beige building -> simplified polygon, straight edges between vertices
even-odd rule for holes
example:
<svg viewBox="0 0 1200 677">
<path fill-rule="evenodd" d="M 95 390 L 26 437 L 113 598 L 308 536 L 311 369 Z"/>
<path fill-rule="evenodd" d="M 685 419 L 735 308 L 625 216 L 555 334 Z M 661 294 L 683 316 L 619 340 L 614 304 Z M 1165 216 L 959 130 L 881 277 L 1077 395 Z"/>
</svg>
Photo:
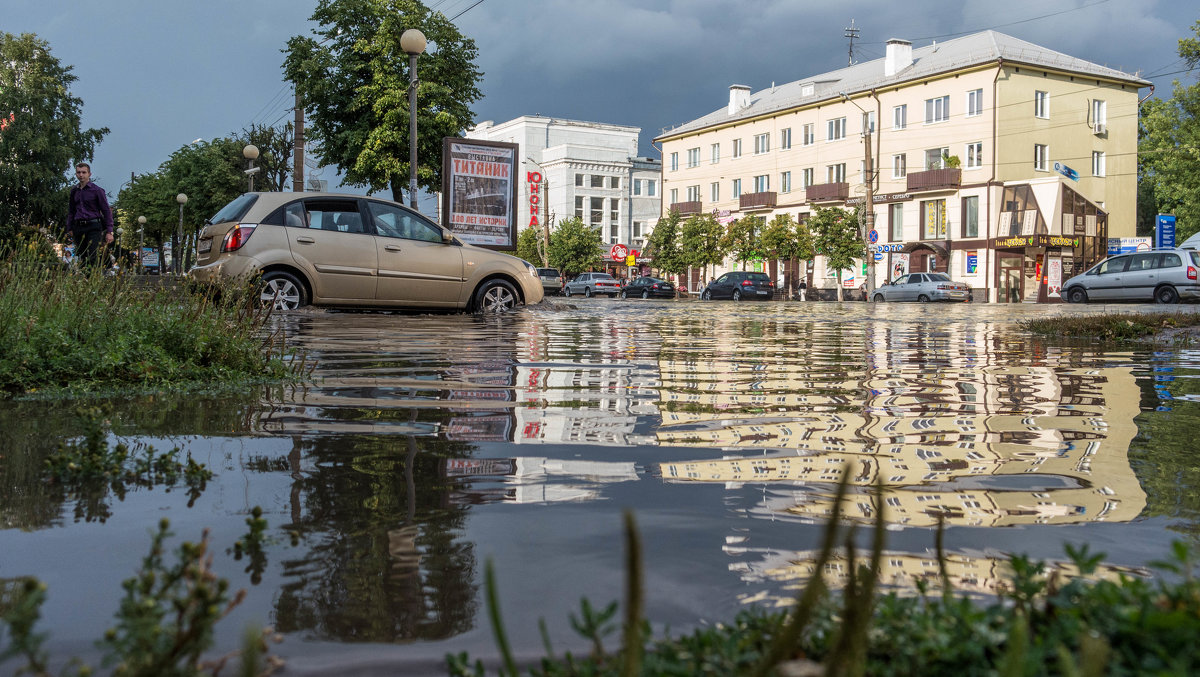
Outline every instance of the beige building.
<svg viewBox="0 0 1200 677">
<path fill-rule="evenodd" d="M 663 148 L 663 213 L 673 209 L 684 215 L 715 212 L 723 223 L 749 215 L 770 219 L 782 213 L 804 221 L 817 207 L 864 205 L 870 192 L 874 216 L 873 273 L 877 285 L 906 272 L 943 271 L 973 287 L 975 301 L 1058 301 L 1061 282 L 1106 255 L 1107 238 L 1133 236 L 1136 206 L 1137 115 L 1140 89 L 1151 85 L 1143 79 L 991 31 L 914 49 L 910 41 L 889 40 L 884 58 L 754 92 L 742 85 L 732 85 L 727 106 L 672 129 L 654 140 Z M 819 257 L 807 269 L 768 260 L 759 264 L 792 285 L 796 275 L 806 275 L 810 289 L 836 288 L 836 274 Z M 864 281 L 862 263 L 844 273 L 843 286 L 856 288 Z"/>
</svg>

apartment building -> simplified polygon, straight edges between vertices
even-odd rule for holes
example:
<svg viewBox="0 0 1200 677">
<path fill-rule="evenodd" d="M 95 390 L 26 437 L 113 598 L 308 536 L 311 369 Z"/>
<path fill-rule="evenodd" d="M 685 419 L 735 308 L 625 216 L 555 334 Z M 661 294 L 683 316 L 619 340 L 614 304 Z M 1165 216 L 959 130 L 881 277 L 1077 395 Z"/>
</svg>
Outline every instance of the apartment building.
<svg viewBox="0 0 1200 677">
<path fill-rule="evenodd" d="M 994 31 L 988 31 L 915 49 L 907 40 L 888 40 L 885 57 L 756 92 L 743 85 L 730 86 L 728 106 L 671 129 L 654 140 L 663 148 L 663 212 L 673 209 L 684 215 L 715 212 L 725 221 L 748 215 L 770 218 L 783 212 L 803 221 L 819 206 L 864 206 L 869 191 L 873 205 L 872 261 L 876 285 L 907 272 L 939 271 L 971 285 L 976 302 L 1050 302 L 1059 300 L 1060 282 L 1106 256 L 1107 238 L 1132 236 L 1135 230 L 1138 90 L 1151 86 L 1145 79 L 1059 53 Z M 803 271 L 793 267 L 787 273 L 805 275 L 810 289 L 836 288 L 836 274 L 819 257 Z M 861 285 L 866 266 L 859 262 L 843 278 L 846 287 Z"/>
<path fill-rule="evenodd" d="M 640 131 L 638 127 L 571 120 L 533 115 L 520 117 L 501 123 L 483 121 L 467 132 L 466 138 L 519 143 L 524 170 L 518 191 L 518 227 L 543 227 L 547 221 L 576 217 L 600 232 L 606 245 L 624 244 L 631 249 L 641 249 L 661 210 L 660 199 L 661 161 L 637 156 Z"/>
</svg>

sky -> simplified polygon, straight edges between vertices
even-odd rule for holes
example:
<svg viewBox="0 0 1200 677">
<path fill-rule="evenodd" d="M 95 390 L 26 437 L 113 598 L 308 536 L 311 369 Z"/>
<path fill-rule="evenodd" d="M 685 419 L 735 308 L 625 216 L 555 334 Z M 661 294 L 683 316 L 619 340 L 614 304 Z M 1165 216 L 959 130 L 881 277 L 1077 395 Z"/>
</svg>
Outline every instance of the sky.
<svg viewBox="0 0 1200 677">
<path fill-rule="evenodd" d="M 1154 96 L 1170 97 L 1175 78 L 1191 83 L 1199 71 L 1186 73 L 1176 47 L 1200 17 L 1200 3 L 1186 0 L 914 0 L 901 3 L 872 0 L 478 0 L 425 0 L 427 5 L 453 19 L 462 33 L 476 41 L 484 97 L 473 105 L 476 120 L 504 121 L 523 115 L 539 115 L 640 127 L 640 155 L 662 159 L 651 140 L 670 128 L 726 106 L 730 84 L 749 85 L 754 91 L 844 67 L 849 59 L 846 27 L 858 28 L 853 57 L 857 63 L 883 57 L 885 40 L 903 37 L 919 47 L 989 28 L 1073 56 L 1140 76 L 1156 84 Z M 197 139 L 210 140 L 235 133 L 252 124 L 281 124 L 294 118 L 291 88 L 282 78 L 283 49 L 291 36 L 311 34 L 316 0 L 113 0 L 72 4 L 57 0 L 3 0 L 0 30 L 16 34 L 33 33 L 50 44 L 51 53 L 78 76 L 70 92 L 83 100 L 83 126 L 111 129 L 92 159 L 94 181 L 114 195 L 133 173 L 153 172 L 175 150 Z M 340 183 L 333 167 L 308 169 L 308 176 L 327 179 L 332 190 Z M 433 199 L 422 198 L 421 211 L 434 213 Z"/>
</svg>

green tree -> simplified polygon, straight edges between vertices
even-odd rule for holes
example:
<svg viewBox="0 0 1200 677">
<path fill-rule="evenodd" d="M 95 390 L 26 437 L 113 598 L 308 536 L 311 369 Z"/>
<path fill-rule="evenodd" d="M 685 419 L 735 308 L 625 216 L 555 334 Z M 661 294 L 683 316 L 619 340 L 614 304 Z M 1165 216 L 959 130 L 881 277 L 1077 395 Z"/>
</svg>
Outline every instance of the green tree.
<svg viewBox="0 0 1200 677">
<path fill-rule="evenodd" d="M 164 261 L 163 246 L 176 231 L 178 220 L 178 207 L 175 197 L 178 191 L 172 191 L 162 173 L 154 172 L 135 176 L 121 191 L 114 206 L 114 217 L 118 225 L 124 230 L 127 239 L 123 244 L 134 247 L 139 240 L 147 246 L 155 246 L 159 251 L 159 260 Z M 146 216 L 146 222 L 142 230 L 143 238 L 138 238 L 137 232 L 140 225 L 137 220 L 139 216 Z"/>
<path fill-rule="evenodd" d="M 254 185 L 256 191 L 279 192 L 292 190 L 288 184 L 292 171 L 291 167 L 294 148 L 294 125 L 289 122 L 282 126 L 276 127 L 253 124 L 241 132 L 240 137 L 246 143 L 255 145 L 260 150 L 260 155 L 254 164 L 261 169 L 256 175 Z"/>
<path fill-rule="evenodd" d="M 1200 230 L 1200 82 L 1186 86 L 1176 79 L 1170 100 L 1152 99 L 1142 105 L 1139 126 L 1139 198 L 1150 198 L 1154 213 L 1173 213 L 1177 219 L 1177 240 L 1182 240 Z M 1186 38 L 1179 41 L 1179 53 L 1191 71 L 1200 61 L 1200 39 Z M 1191 27 L 1194 34 L 1200 38 L 1200 20 Z"/>
<path fill-rule="evenodd" d="M 701 284 L 705 284 L 708 278 L 707 267 L 721 263 L 725 255 L 725 251 L 722 247 L 723 228 L 712 213 L 693 215 L 683 222 L 680 228 L 680 246 L 682 261 L 688 268 L 701 268 Z"/>
<path fill-rule="evenodd" d="M 525 227 L 520 230 L 517 242 L 516 256 L 539 266 L 545 266 L 543 239 L 543 231 L 541 227 Z"/>
<path fill-rule="evenodd" d="M 550 264 L 566 275 L 575 275 L 599 266 L 602 260 L 602 242 L 599 230 L 587 227 L 580 218 L 570 218 L 559 222 L 553 232 L 550 240 L 549 255 Z"/>
<path fill-rule="evenodd" d="M 108 132 L 107 128 L 81 129 L 82 99 L 70 95 L 70 87 L 77 79 L 70 66 L 64 66 L 51 54 L 49 43 L 31 34 L 14 35 L 0 32 L 0 121 L 0 244 L 11 239 L 21 227 L 65 224 L 68 190 L 75 162 L 91 160 L 96 146 Z"/>
<path fill-rule="evenodd" d="M 810 260 L 815 254 L 813 238 L 805 223 L 796 223 L 788 212 L 774 216 L 762 231 L 761 236 L 762 247 L 769 256 L 782 261 L 793 261 Z M 793 290 L 788 290 L 789 295 Z"/>
<path fill-rule="evenodd" d="M 863 254 L 863 242 L 859 235 L 858 220 L 858 210 L 851 211 L 835 208 L 818 208 L 809 220 L 808 225 L 815 237 L 814 242 L 816 251 L 825 257 L 826 266 L 837 271 L 838 300 L 844 299 L 842 287 L 842 272 L 853 267 L 856 258 Z"/>
<path fill-rule="evenodd" d="M 289 40 L 284 63 L 285 78 L 294 83 L 307 113 L 312 137 L 317 143 L 316 154 L 322 165 L 335 165 L 347 184 L 376 191 L 390 188 L 394 200 L 402 201 L 409 177 L 409 58 L 400 47 L 400 37 L 406 29 L 421 29 L 428 41 L 427 50 L 418 59 L 418 185 L 428 191 L 441 190 L 441 146 L 443 137 L 460 135 L 475 119 L 470 104 L 482 97 L 478 86 L 483 74 L 475 65 L 477 49 L 441 12 L 432 12 L 418 0 L 320 0 L 310 19 L 321 26 L 312 32 L 318 39 L 298 35 Z"/>
<path fill-rule="evenodd" d="M 645 248 L 645 256 L 651 259 L 653 267 L 665 275 L 680 275 L 687 271 L 687 265 L 683 258 L 680 242 L 681 217 L 677 211 L 671 209 L 665 218 L 659 220 L 647 238 Z M 676 286 L 676 296 L 678 297 L 680 289 Z"/>
<path fill-rule="evenodd" d="M 721 243 L 722 250 L 731 253 L 734 259 L 740 263 L 763 259 L 765 250 L 762 240 L 762 234 L 764 227 L 764 218 L 756 216 L 748 215 L 732 221 L 726 230 Z"/>
</svg>

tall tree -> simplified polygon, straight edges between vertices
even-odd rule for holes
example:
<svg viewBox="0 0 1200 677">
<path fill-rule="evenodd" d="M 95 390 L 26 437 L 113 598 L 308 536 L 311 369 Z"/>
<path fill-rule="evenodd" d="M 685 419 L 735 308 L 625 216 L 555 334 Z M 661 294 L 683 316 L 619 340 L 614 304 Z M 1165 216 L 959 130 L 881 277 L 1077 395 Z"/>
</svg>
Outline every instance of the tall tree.
<svg viewBox="0 0 1200 677">
<path fill-rule="evenodd" d="M 543 232 L 541 227 L 526 227 L 521 229 L 518 235 L 516 256 L 530 262 L 532 262 L 537 266 L 542 266 L 544 262 L 542 248 L 543 250 Z"/>
<path fill-rule="evenodd" d="M 577 216 L 559 222 L 550 239 L 549 256 L 550 264 L 567 275 L 575 275 L 599 266 L 602 260 L 602 241 L 600 231 L 587 226 Z"/>
<path fill-rule="evenodd" d="M 805 223 L 796 223 L 790 213 L 782 213 L 772 218 L 762 230 L 760 241 L 767 255 L 782 261 L 798 261 L 811 259 L 815 254 L 813 238 Z M 788 289 L 789 296 L 793 290 Z"/>
<path fill-rule="evenodd" d="M 400 47 L 400 37 L 406 29 L 421 29 L 428 41 L 427 51 L 418 58 L 417 122 L 418 134 L 418 185 L 428 191 L 441 190 L 441 139 L 459 135 L 474 122 L 470 104 L 482 97 L 478 86 L 483 74 L 475 65 L 477 49 L 441 12 L 432 12 L 418 0 L 320 0 L 311 18 L 321 26 L 313 31 L 317 39 L 297 35 L 289 40 L 284 63 L 285 78 L 294 83 L 308 115 L 310 129 L 321 164 L 336 166 L 347 184 L 376 191 L 390 188 L 394 200 L 402 202 L 409 176 L 409 59 Z"/>
<path fill-rule="evenodd" d="M 261 153 L 255 163 L 260 169 L 256 176 L 254 187 L 256 191 L 280 192 L 290 190 L 288 184 L 291 173 L 292 156 L 294 149 L 294 124 L 290 122 L 278 127 L 253 124 L 248 128 L 242 130 L 240 136 L 246 143 L 255 145 Z"/>
<path fill-rule="evenodd" d="M 708 278 L 707 267 L 721 263 L 726 253 L 722 246 L 723 228 L 712 213 L 691 215 L 680 227 L 680 245 L 682 260 L 688 267 L 701 269 L 701 284 L 705 284 Z"/>
<path fill-rule="evenodd" d="M 1150 99 L 1142 107 L 1139 128 L 1139 197 L 1151 197 L 1156 213 L 1174 213 L 1177 218 L 1177 241 L 1200 231 L 1200 124 L 1200 82 L 1185 86 L 1176 79 L 1172 96 L 1170 100 Z M 1180 39 L 1178 51 L 1190 70 L 1195 68 L 1200 60 L 1200 20 L 1191 27 L 1197 37 Z"/>
<path fill-rule="evenodd" d="M 666 275 L 679 275 L 687 271 L 687 264 L 683 259 L 680 240 L 681 217 L 677 211 L 671 209 L 665 218 L 660 219 L 649 234 L 645 248 L 645 256 L 651 259 L 653 267 Z M 680 286 L 676 285 L 676 295 L 678 296 Z"/>
<path fill-rule="evenodd" d="M 70 95 L 70 87 L 77 79 L 70 66 L 63 66 L 51 53 L 49 44 L 32 34 L 15 35 L 5 32 L 0 34 L 0 119 L 0 244 L 12 237 L 20 227 L 65 224 L 68 190 L 75 162 L 91 160 L 96 146 L 108 132 L 107 128 L 81 129 L 82 99 Z"/>
<path fill-rule="evenodd" d="M 764 247 L 761 239 L 764 226 L 764 218 L 752 215 L 747 215 L 735 220 L 729 224 L 722 239 L 721 246 L 723 250 L 731 253 L 736 261 L 743 264 L 750 261 L 763 259 L 764 255 Z"/>
<path fill-rule="evenodd" d="M 835 208 L 818 208 L 808 222 L 809 227 L 815 236 L 814 241 L 816 251 L 825 257 L 826 266 L 836 271 L 839 301 L 844 298 L 842 286 L 842 272 L 852 268 L 856 258 L 863 254 L 863 242 L 859 235 L 857 212 L 834 207 Z"/>
</svg>

